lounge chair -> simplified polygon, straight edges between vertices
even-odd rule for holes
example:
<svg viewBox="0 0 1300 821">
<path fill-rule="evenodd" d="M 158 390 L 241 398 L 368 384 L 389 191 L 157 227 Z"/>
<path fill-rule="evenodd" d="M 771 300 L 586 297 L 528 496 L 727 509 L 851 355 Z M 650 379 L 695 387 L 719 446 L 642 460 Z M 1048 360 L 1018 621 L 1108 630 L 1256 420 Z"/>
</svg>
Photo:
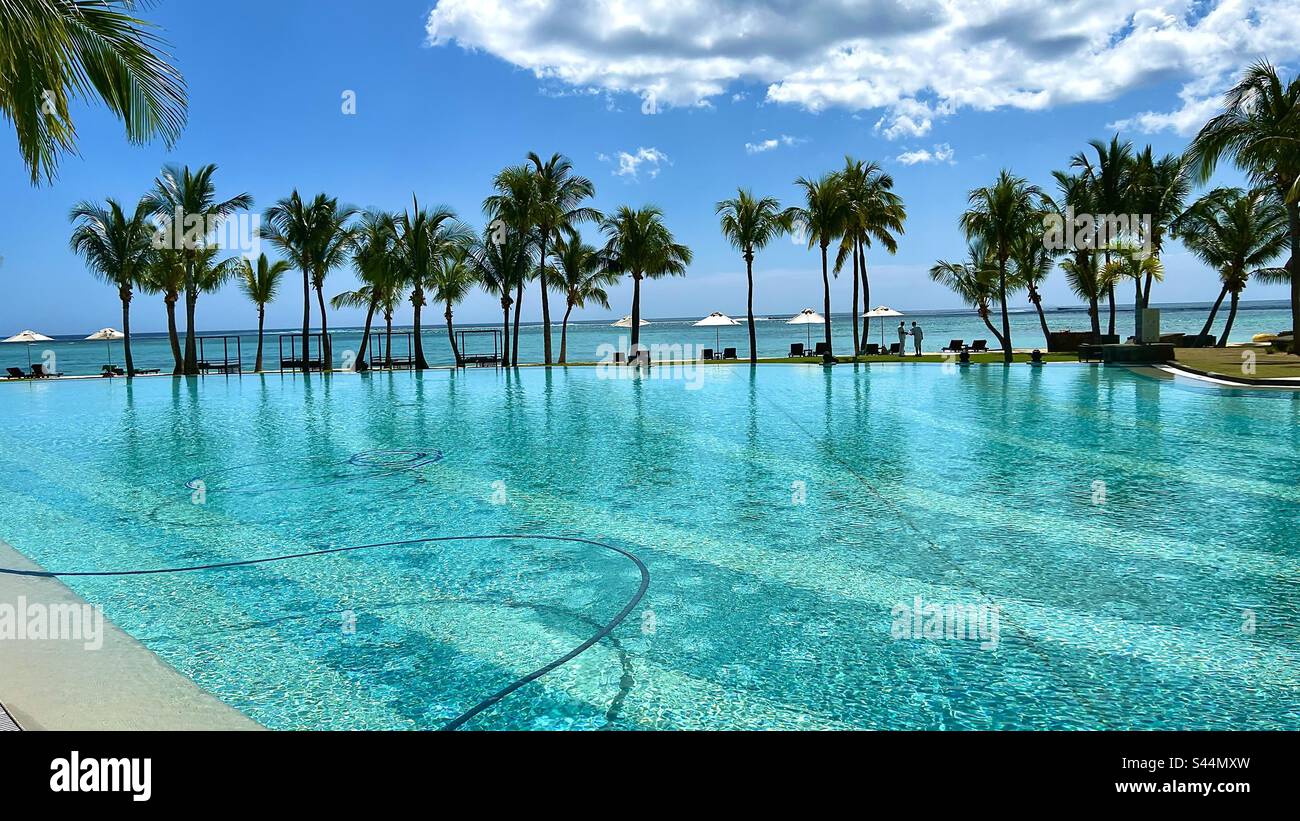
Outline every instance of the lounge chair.
<svg viewBox="0 0 1300 821">
<path fill-rule="evenodd" d="M 64 376 L 62 372 L 50 372 L 45 370 L 43 364 L 38 363 L 31 365 L 31 370 L 33 378 L 52 378 Z"/>
<path fill-rule="evenodd" d="M 722 359 L 725 360 L 729 359 L 733 360 L 737 359 L 737 349 L 733 347 L 723 349 Z"/>
<path fill-rule="evenodd" d="M 133 375 L 151 375 L 160 373 L 160 368 L 152 368 L 148 369 L 133 369 Z M 119 368 L 118 375 L 122 375 L 123 372 Z"/>
<path fill-rule="evenodd" d="M 978 339 L 973 341 L 969 349 L 973 353 L 983 353 L 988 352 L 987 340 L 983 339 Z"/>
<path fill-rule="evenodd" d="M 831 351 L 831 346 L 827 343 L 825 341 L 816 343 L 814 353 L 811 355 L 820 357 L 829 354 Z"/>
<path fill-rule="evenodd" d="M 888 353 L 891 356 L 902 356 L 902 343 L 890 343 Z"/>
<path fill-rule="evenodd" d="M 714 349 L 705 348 L 702 352 L 702 358 L 705 360 L 712 360 L 714 357 Z"/>
<path fill-rule="evenodd" d="M 873 356 L 880 355 L 881 351 L 880 345 L 876 343 L 866 343 L 863 347 L 863 351 L 864 355 Z"/>
<path fill-rule="evenodd" d="M 108 364 L 102 366 L 101 376 L 105 377 L 124 376 L 125 372 L 123 369 L 114 365 L 106 365 Z"/>
<path fill-rule="evenodd" d="M 651 365 L 650 352 L 648 348 L 639 348 L 629 353 L 628 360 L 628 365 Z"/>
<path fill-rule="evenodd" d="M 804 343 L 791 343 L 789 355 L 790 358 L 800 358 L 805 356 Z"/>
<path fill-rule="evenodd" d="M 954 339 L 950 341 L 949 345 L 941 350 L 941 352 L 958 352 L 963 348 L 964 340 L 960 339 Z"/>
<path fill-rule="evenodd" d="M 8 379 L 22 379 L 27 378 L 27 374 L 22 371 L 21 368 L 13 367 L 8 367 L 7 369 Z"/>
</svg>

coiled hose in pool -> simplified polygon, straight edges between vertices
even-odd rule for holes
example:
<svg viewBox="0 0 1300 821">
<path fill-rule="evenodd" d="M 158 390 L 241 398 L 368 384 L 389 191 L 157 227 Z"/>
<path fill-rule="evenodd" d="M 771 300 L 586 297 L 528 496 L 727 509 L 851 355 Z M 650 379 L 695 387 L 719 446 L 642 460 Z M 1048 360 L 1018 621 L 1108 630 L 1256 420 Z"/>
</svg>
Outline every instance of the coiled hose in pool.
<svg viewBox="0 0 1300 821">
<path fill-rule="evenodd" d="M 490 708 L 515 691 L 569 662 L 612 633 L 637 606 L 648 589 L 650 576 L 645 564 L 634 554 L 620 547 L 578 537 L 525 534 L 480 534 L 472 535 L 432 537 L 312 550 L 289 554 L 234 561 L 176 567 L 106 571 L 55 571 L 0 568 L 0 574 L 44 578 L 79 577 L 120 577 L 221 570 L 333 554 L 453 541 L 522 540 L 563 542 L 587 545 L 606 549 L 624 557 L 635 565 L 640 575 L 640 582 L 636 592 L 616 615 L 587 639 L 560 657 L 516 680 L 479 702 L 444 725 L 442 730 L 456 730 L 482 712 Z"/>
</svg>

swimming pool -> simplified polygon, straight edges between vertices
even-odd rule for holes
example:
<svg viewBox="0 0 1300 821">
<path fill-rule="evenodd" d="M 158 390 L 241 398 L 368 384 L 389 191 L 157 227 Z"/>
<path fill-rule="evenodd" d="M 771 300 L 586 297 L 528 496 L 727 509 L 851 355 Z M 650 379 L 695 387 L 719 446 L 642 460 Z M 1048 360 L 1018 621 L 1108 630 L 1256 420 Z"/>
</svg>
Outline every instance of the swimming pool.
<svg viewBox="0 0 1300 821">
<path fill-rule="evenodd" d="M 1300 594 L 1296 543 L 1300 400 L 1193 389 L 1113 368 L 902 365 L 707 367 L 694 379 L 605 378 L 595 369 L 221 377 L 11 384 L 0 390 L 0 537 L 50 570 L 105 570 L 193 565 L 435 536 L 525 534 L 578 537 L 625 550 L 645 563 L 650 586 L 623 623 L 585 653 L 471 718 L 467 728 L 730 729 L 1300 728 Z M 394 546 L 194 573 L 64 580 L 162 658 L 227 703 L 270 728 L 438 728 L 506 685 L 580 645 L 634 597 L 642 576 L 624 555 L 583 542 L 501 538 Z M 976 611 L 997 634 L 898 635 L 919 604 Z"/>
</svg>

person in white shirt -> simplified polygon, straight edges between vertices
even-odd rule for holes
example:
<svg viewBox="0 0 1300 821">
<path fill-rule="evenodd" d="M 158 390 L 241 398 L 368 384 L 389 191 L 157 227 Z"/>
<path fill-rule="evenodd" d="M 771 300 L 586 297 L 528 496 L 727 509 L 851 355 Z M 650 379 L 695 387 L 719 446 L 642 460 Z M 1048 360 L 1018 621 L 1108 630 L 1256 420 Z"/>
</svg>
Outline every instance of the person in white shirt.
<svg viewBox="0 0 1300 821">
<path fill-rule="evenodd" d="M 911 334 L 914 342 L 915 352 L 918 357 L 922 355 L 922 342 L 924 335 L 922 328 L 914 320 L 912 324 Z"/>
<path fill-rule="evenodd" d="M 897 330 L 899 342 L 899 355 L 901 357 L 906 355 L 906 340 L 908 333 L 904 322 L 901 319 Z"/>
</svg>

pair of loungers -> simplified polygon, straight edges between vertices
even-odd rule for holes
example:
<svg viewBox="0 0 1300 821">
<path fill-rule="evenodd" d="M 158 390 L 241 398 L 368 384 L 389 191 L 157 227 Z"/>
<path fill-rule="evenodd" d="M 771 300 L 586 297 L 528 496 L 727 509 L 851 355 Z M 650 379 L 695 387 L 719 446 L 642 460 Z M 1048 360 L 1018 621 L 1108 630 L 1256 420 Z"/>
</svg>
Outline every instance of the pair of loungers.
<svg viewBox="0 0 1300 821">
<path fill-rule="evenodd" d="M 44 378 L 60 377 L 64 374 L 60 372 L 51 372 L 44 369 L 44 364 L 34 364 L 30 366 L 31 370 L 30 374 L 24 373 L 21 368 L 13 367 L 6 368 L 9 379 Z"/>
<path fill-rule="evenodd" d="M 963 339 L 952 339 L 947 347 L 943 348 L 941 352 L 959 352 L 965 349 L 972 353 L 984 353 L 989 351 L 987 344 L 987 340 L 981 339 L 974 340 L 970 346 L 965 346 Z"/>
<path fill-rule="evenodd" d="M 808 350 L 803 343 L 791 343 L 789 355 L 789 358 L 814 357 L 820 357 L 830 353 L 830 347 L 825 341 L 816 343 L 814 350 Z"/>
<path fill-rule="evenodd" d="M 627 355 L 621 352 L 615 352 L 613 355 L 613 364 L 618 365 L 635 365 L 640 364 L 647 365 L 651 365 L 650 353 L 648 349 L 640 349 Z"/>
<path fill-rule="evenodd" d="M 126 372 L 123 368 L 113 365 L 103 365 L 101 375 L 105 377 L 125 376 Z M 160 373 L 160 369 L 156 368 L 146 369 L 137 369 L 133 369 L 133 375 L 151 375 Z"/>
<path fill-rule="evenodd" d="M 733 360 L 738 359 L 736 347 L 724 348 L 719 357 L 713 349 L 704 348 L 702 352 L 702 359 L 707 360 L 719 359 L 726 360 Z"/>
</svg>

